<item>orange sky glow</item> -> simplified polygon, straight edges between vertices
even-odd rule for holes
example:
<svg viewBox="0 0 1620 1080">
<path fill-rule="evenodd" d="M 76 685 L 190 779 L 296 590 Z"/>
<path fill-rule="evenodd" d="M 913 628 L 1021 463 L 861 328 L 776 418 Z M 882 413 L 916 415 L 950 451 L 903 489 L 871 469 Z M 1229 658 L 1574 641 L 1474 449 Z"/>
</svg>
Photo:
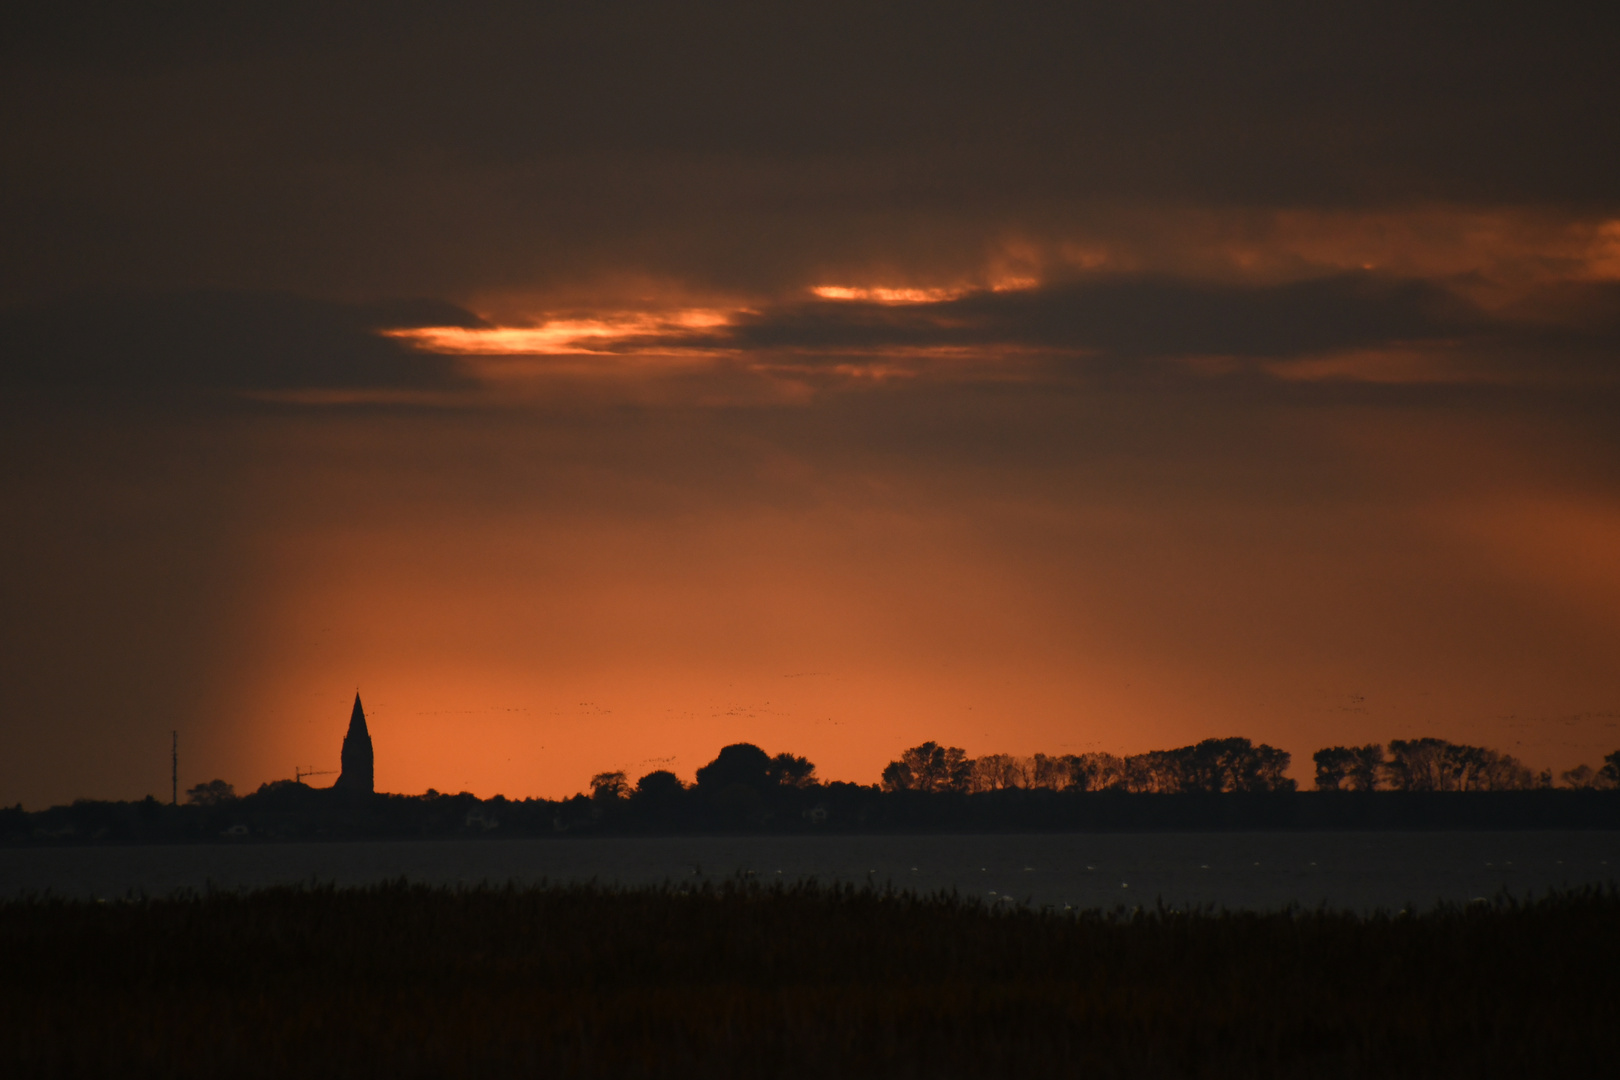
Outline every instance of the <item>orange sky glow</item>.
<svg viewBox="0 0 1620 1080">
<path fill-rule="evenodd" d="M 1580 452 L 1578 435 L 1478 418 L 1445 421 L 1367 406 L 1265 407 L 1216 418 L 1187 403 L 1149 405 L 1129 394 L 1101 393 L 1080 409 L 1091 420 L 1031 417 L 1055 444 L 1123 409 L 1161 435 L 1119 457 L 956 462 L 948 432 L 934 450 L 900 454 L 826 441 L 850 409 L 897 409 L 898 423 L 917 423 L 905 396 L 924 392 L 954 411 L 1008 362 L 981 348 L 965 368 L 872 349 L 862 369 L 902 363 L 913 390 L 866 390 L 848 366 L 796 367 L 779 355 L 712 343 L 683 354 L 680 342 L 734 325 L 742 308 L 608 314 L 480 330 L 440 328 L 395 332 L 415 348 L 507 365 L 525 354 L 546 360 L 534 368 L 478 369 L 502 406 L 489 419 L 329 426 L 313 419 L 296 436 L 301 464 L 266 465 L 253 483 L 267 520 L 249 531 L 263 583 L 225 684 L 253 735 L 214 770 L 254 780 L 333 758 L 347 698 L 358 686 L 372 714 L 380 784 L 390 790 L 569 795 L 598 770 L 671 768 L 687 779 L 720 745 L 742 739 L 811 756 L 824 778 L 869 782 L 900 749 L 931 738 L 979 752 L 1133 752 L 1234 732 L 1289 748 L 1302 781 L 1319 744 L 1432 734 L 1499 745 L 1538 767 L 1571 767 L 1620 737 L 1615 678 L 1620 632 L 1620 503 L 1565 468 Z M 1465 384 L 1476 379 L 1466 345 L 1438 342 L 1279 360 L 1266 369 L 1284 380 Z M 811 290 L 821 303 L 940 304 L 968 292 L 867 286 Z M 715 394 L 727 380 L 797 391 Z M 1607 272 L 1600 262 L 1564 263 L 1570 278 Z M 400 472 L 400 459 L 430 461 L 426 476 Z M 618 389 L 578 392 L 611 373 Z"/>
<path fill-rule="evenodd" d="M 693 772 L 734 740 L 810 756 L 822 778 L 871 783 L 903 749 L 931 738 L 979 753 L 1135 752 L 1235 734 L 1285 748 L 1304 783 L 1321 746 L 1431 735 L 1492 746 L 1556 773 L 1620 749 L 1620 203 L 1616 203 L 1613 33 L 1567 21 L 1311 6 L 1282 19 L 1227 7 L 949 6 L 926 19 L 859 6 L 745 13 L 497 3 L 442 14 L 406 5 L 380 30 L 370 9 L 212 6 L 193 21 L 138 6 L 114 19 L 44 16 L 14 26 L 0 105 L 0 507 L 6 619 L 0 622 L 0 806 L 166 793 L 170 731 L 180 731 L 182 786 L 220 777 L 244 792 L 304 769 L 333 770 L 355 690 L 369 709 L 381 789 L 568 797 L 602 770 Z"/>
</svg>

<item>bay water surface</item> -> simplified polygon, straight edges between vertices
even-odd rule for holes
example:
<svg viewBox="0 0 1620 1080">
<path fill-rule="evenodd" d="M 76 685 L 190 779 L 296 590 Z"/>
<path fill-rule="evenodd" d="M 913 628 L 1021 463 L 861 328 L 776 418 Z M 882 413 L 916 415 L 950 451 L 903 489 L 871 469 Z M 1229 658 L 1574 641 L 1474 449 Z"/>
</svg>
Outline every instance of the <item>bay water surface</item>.
<svg viewBox="0 0 1620 1080">
<path fill-rule="evenodd" d="M 991 902 L 1086 909 L 1164 905 L 1266 910 L 1296 905 L 1363 911 L 1416 909 L 1507 894 L 1518 899 L 1620 879 L 1620 833 L 1609 831 L 1303 832 L 831 836 L 711 836 L 169 845 L 0 849 L 0 898 L 46 893 L 74 898 L 104 898 L 307 883 L 355 886 L 399 879 L 441 885 L 596 881 L 610 885 L 689 884 L 740 877 L 764 882 L 812 880 L 931 892 L 955 890 Z"/>
</svg>

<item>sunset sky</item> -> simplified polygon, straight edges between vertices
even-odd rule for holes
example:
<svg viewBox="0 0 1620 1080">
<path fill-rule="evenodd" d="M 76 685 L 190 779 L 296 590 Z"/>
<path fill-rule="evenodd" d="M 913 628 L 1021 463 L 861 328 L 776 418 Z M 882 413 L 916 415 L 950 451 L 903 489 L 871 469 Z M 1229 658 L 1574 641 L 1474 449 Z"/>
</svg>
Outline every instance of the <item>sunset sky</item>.
<svg viewBox="0 0 1620 1080">
<path fill-rule="evenodd" d="M 903 748 L 931 738 L 981 753 L 1135 752 L 1234 734 L 1286 748 L 1302 782 L 1320 746 L 1430 735 L 1493 746 L 1556 772 L 1620 749 L 1620 15 L 1602 6 L 1356 3 L 848 4 L 213 3 L 20 5 L 0 21 L 0 804 L 168 795 L 170 729 L 180 731 L 182 787 L 219 776 L 243 792 L 302 768 L 333 769 L 356 688 L 370 715 L 379 790 L 568 796 L 601 770 L 692 772 L 730 741 L 808 755 L 822 778 L 870 783 Z"/>
</svg>

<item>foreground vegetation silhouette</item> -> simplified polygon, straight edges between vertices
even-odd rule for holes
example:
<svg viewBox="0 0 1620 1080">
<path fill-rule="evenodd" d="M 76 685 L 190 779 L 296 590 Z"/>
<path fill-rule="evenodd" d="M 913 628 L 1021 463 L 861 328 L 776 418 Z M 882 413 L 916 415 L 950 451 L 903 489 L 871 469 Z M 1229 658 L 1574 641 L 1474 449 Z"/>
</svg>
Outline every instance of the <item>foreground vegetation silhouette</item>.
<svg viewBox="0 0 1620 1080">
<path fill-rule="evenodd" d="M 1519 904 L 1505 900 L 1370 917 L 1306 909 L 1264 914 L 1144 910 L 1078 913 L 989 906 L 952 895 L 927 897 L 848 887 L 722 885 L 621 890 L 590 886 L 438 889 L 401 882 L 363 889 L 302 888 L 106 903 L 29 899 L 0 904 L 0 1050 L 13 1075 L 459 1077 L 517 1074 L 598 1077 L 1057 1076 L 1394 1077 L 1601 1075 L 1620 1052 L 1620 893 L 1596 888 Z"/>
</svg>

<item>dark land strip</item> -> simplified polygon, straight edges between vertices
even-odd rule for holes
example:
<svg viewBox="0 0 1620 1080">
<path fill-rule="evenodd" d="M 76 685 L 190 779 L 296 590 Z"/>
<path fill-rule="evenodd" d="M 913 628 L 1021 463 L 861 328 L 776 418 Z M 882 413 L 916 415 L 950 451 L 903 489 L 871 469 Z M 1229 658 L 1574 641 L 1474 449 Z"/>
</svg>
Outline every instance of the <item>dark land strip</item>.
<svg viewBox="0 0 1620 1080">
<path fill-rule="evenodd" d="M 434 838 L 640 835 L 976 833 L 1283 830 L 1620 830 L 1620 790 L 1555 789 L 1473 792 L 1242 792 L 1151 794 L 1010 789 L 977 793 L 898 791 L 838 782 L 805 787 L 726 788 L 716 793 L 694 787 L 660 795 L 511 800 L 435 793 L 411 796 L 347 792 L 284 782 L 239 798 L 175 806 L 152 799 L 123 802 L 85 800 L 39 811 L 0 807 L 0 845 L 50 845 Z"/>
</svg>

